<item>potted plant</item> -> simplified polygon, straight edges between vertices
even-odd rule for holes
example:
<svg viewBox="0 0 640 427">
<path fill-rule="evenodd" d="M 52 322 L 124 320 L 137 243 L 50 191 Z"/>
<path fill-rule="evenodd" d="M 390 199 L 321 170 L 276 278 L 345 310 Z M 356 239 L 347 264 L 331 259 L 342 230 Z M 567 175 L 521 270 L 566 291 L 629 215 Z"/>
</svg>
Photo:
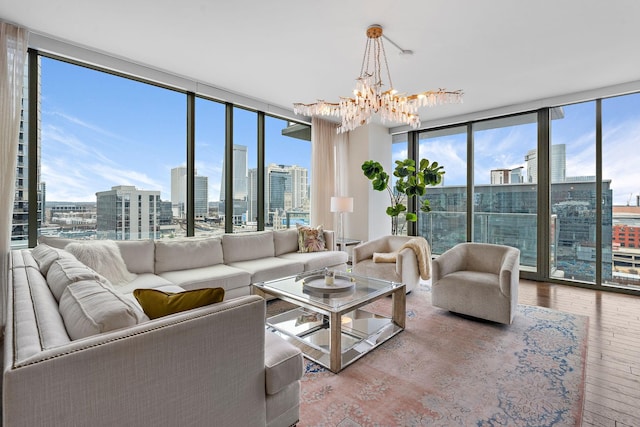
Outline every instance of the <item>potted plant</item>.
<svg viewBox="0 0 640 427">
<path fill-rule="evenodd" d="M 395 160 L 396 165 L 393 174 L 397 179 L 392 189 L 389 184 L 390 175 L 386 173 L 380 163 L 372 160 L 365 161 L 361 167 L 366 177 L 371 180 L 373 189 L 379 191 L 388 191 L 390 197 L 391 205 L 386 208 L 386 212 L 392 219 L 392 235 L 396 235 L 398 231 L 398 221 L 400 214 L 404 213 L 406 221 L 414 223 L 417 219 L 416 213 L 408 212 L 404 202 L 407 198 L 415 196 L 423 196 L 426 192 L 426 187 L 441 184 L 445 170 L 436 162 L 431 162 L 427 159 L 421 159 L 418 166 L 413 159 Z M 431 210 L 428 199 L 424 198 L 420 206 L 420 211 L 427 212 Z"/>
</svg>

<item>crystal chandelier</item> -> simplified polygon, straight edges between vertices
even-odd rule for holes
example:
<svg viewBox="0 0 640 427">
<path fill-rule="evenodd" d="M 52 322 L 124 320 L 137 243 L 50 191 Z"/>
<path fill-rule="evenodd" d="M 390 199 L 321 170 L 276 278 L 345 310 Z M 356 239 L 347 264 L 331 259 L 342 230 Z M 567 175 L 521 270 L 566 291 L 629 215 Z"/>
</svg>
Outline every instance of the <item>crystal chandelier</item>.
<svg viewBox="0 0 640 427">
<path fill-rule="evenodd" d="M 354 97 L 341 97 L 339 103 L 332 103 L 321 100 L 312 104 L 294 103 L 294 113 L 309 116 L 319 115 L 341 117 L 341 126 L 337 128 L 338 133 L 350 131 L 362 125 L 369 123 L 373 114 L 379 113 L 382 123 L 391 122 L 409 124 L 414 130 L 420 126 L 420 120 L 417 113 L 419 108 L 425 106 L 429 107 L 447 103 L 462 103 L 462 90 L 448 91 L 444 89 L 432 90 L 410 95 L 398 94 L 393 86 L 382 39 L 383 31 L 381 25 L 370 25 L 366 31 L 367 41 L 360 72 L 354 91 Z M 389 83 L 389 89 L 384 91 L 382 77 L 382 58 Z"/>
</svg>

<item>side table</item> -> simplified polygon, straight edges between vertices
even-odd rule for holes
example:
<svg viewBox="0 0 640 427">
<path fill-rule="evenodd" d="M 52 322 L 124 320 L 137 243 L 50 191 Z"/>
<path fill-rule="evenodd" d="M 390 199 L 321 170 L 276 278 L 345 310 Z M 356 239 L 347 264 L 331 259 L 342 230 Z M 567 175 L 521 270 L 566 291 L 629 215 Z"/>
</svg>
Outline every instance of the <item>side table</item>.
<svg viewBox="0 0 640 427">
<path fill-rule="evenodd" d="M 350 246 L 355 246 L 363 242 L 361 241 L 363 240 L 348 238 L 337 238 L 336 241 L 336 245 L 339 251 L 345 250 L 349 255 L 348 265 L 349 264 L 350 265 L 352 261 L 350 260 L 352 259 L 351 255 L 348 250 L 349 245 Z"/>
</svg>

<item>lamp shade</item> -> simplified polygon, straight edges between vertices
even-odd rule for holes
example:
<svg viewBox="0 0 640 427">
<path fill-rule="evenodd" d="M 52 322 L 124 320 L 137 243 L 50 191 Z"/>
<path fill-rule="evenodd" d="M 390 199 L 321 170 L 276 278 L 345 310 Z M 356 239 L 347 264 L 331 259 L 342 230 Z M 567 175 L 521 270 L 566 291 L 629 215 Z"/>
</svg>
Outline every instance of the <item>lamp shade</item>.
<svg viewBox="0 0 640 427">
<path fill-rule="evenodd" d="M 353 197 L 331 197 L 330 212 L 353 212 Z"/>
</svg>

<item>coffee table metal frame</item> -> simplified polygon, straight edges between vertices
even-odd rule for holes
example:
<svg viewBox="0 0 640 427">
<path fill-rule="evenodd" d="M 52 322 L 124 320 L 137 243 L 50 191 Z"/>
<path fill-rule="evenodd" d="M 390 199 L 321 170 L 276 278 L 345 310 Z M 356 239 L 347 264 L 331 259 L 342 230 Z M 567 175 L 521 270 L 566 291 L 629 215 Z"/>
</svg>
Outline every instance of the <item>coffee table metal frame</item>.
<svg viewBox="0 0 640 427">
<path fill-rule="evenodd" d="M 269 295 L 291 303 L 298 307 L 291 310 L 267 318 L 267 328 L 282 336 L 299 347 L 305 356 L 336 373 L 405 329 L 406 307 L 405 284 L 365 277 L 342 271 L 334 271 L 335 275 L 342 280 L 352 280 L 355 286 L 345 291 L 333 292 L 323 292 L 304 287 L 304 280 L 323 278 L 325 270 L 319 270 L 276 280 L 256 283 L 252 284 L 252 293 L 265 297 Z M 365 311 L 362 307 L 388 295 L 392 297 L 392 316 L 388 317 Z"/>
</svg>

